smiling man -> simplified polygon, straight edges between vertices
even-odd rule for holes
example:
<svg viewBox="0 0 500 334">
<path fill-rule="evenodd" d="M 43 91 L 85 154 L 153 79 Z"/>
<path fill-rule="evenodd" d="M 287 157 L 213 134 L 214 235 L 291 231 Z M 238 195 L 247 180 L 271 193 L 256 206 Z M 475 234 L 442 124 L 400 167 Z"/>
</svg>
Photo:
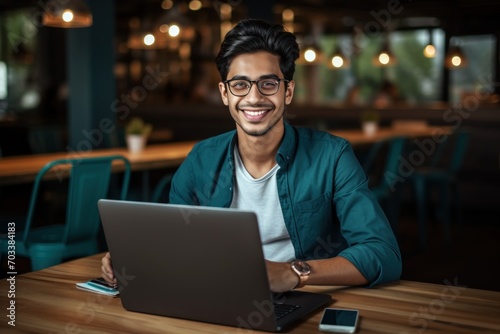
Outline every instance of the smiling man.
<svg viewBox="0 0 500 334">
<path fill-rule="evenodd" d="M 232 78 L 219 83 L 219 87 L 224 104 L 229 106 L 231 114 L 237 125 L 237 131 L 243 137 L 248 134 L 249 138 L 264 136 L 277 126 L 283 132 L 283 119 L 286 105 L 290 104 L 293 96 L 294 82 L 283 78 L 279 65 L 279 56 L 263 51 L 258 51 L 253 53 L 239 55 L 233 58 L 227 77 Z M 282 94 L 277 94 L 281 87 Z M 252 89 L 254 84 L 256 88 Z"/>
<path fill-rule="evenodd" d="M 295 62 L 299 55 L 299 48 L 294 35 L 285 31 L 281 25 L 272 25 L 263 21 L 248 19 L 240 22 L 226 35 L 216 62 L 222 80 L 219 84 L 220 95 L 236 124 L 236 130 L 202 141 L 196 145 L 174 176 L 170 194 L 170 203 L 239 208 L 256 212 L 259 222 L 259 226 L 271 289 L 277 292 L 288 291 L 306 284 L 327 285 L 374 285 L 399 279 L 401 272 L 401 257 L 395 237 L 382 210 L 368 188 L 367 179 L 348 142 L 324 132 L 291 126 L 284 119 L 286 107 L 292 102 L 295 85 L 293 78 Z M 111 267 L 111 260 L 108 253 L 103 259 L 103 276 L 109 281 L 115 282 Z"/>
</svg>

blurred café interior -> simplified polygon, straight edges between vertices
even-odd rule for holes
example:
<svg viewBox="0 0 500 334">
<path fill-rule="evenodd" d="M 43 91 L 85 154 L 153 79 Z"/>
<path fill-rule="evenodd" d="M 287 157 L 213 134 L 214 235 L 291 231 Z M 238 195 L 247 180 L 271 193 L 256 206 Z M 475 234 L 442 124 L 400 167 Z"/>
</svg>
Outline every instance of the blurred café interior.
<svg viewBox="0 0 500 334">
<path fill-rule="evenodd" d="M 500 250 L 497 240 L 500 230 L 500 37 L 500 2 L 492 0 L 310 0 L 132 0 L 128 1 L 98 0 L 54 0 L 48 1 L 0 0 L 0 161 L 19 156 L 125 147 L 125 127 L 132 118 L 139 117 L 153 126 L 147 145 L 198 140 L 234 129 L 234 123 L 220 98 L 218 88 L 220 77 L 213 62 L 224 34 L 240 19 L 254 17 L 282 24 L 296 34 L 301 50 L 294 79 L 296 83 L 295 97 L 285 117 L 291 124 L 333 131 L 360 130 L 365 117 L 376 118 L 379 129 L 399 127 L 403 132 L 412 127 L 447 127 L 455 133 L 467 132 L 467 144 L 448 181 L 453 182 L 460 202 L 450 201 L 451 238 L 446 242 L 439 215 L 433 214 L 442 195 L 430 192 L 424 199 L 428 204 L 427 241 L 426 249 L 419 249 L 416 199 L 409 181 L 405 181 L 397 195 L 398 236 L 403 254 L 403 278 L 440 283 L 455 277 L 465 285 L 499 291 L 500 286 L 493 276 L 500 261 Z M 11 220 L 21 221 L 27 210 L 32 183 L 12 184 L 0 184 L 0 218 L 2 225 Z M 45 195 L 44 220 L 51 221 L 65 216 L 59 193 Z M 59 6 L 74 3 L 76 7 L 73 27 L 71 21 L 59 21 L 52 15 Z M 144 179 L 133 171 L 128 198 L 140 199 Z M 459 145 L 451 142 L 442 149 L 441 163 L 449 166 Z M 176 171 L 171 168 L 152 170 L 148 178 L 153 187 L 164 175 Z M 101 129 L 103 119 L 111 119 L 117 128 L 105 136 L 97 136 L 95 130 Z M 362 164 L 371 156 L 372 144 L 354 146 Z M 426 164 L 432 164 L 432 157 L 426 155 Z M 380 150 L 376 158 L 388 155 Z"/>
</svg>

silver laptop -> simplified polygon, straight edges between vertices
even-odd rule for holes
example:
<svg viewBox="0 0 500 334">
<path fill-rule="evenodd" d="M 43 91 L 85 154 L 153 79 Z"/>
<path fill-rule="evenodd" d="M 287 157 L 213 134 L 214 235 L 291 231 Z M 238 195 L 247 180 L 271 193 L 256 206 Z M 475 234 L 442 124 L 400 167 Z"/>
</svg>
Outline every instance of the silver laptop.
<svg viewBox="0 0 500 334">
<path fill-rule="evenodd" d="M 256 213 L 240 210 L 126 201 L 100 200 L 98 204 L 105 235 L 118 282 L 122 304 L 125 309 L 132 311 L 268 331 L 279 331 L 290 326 L 331 301 L 330 295 L 293 291 L 281 294 L 274 294 L 270 292 L 257 221 Z"/>
</svg>

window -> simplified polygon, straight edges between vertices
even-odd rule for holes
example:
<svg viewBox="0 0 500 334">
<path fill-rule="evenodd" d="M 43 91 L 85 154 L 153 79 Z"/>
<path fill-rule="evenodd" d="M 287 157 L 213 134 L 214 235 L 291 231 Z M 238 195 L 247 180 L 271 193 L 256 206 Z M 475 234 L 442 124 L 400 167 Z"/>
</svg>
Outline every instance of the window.
<svg viewBox="0 0 500 334">
<path fill-rule="evenodd" d="M 0 84 L 4 92 L 0 98 L 9 110 L 21 110 L 32 109 L 38 106 L 40 99 L 35 76 L 34 53 L 36 42 L 37 28 L 30 10 L 24 9 L 13 11 L 5 12 L 0 15 L 0 60 L 4 65 L 3 75 L 0 74 Z"/>
<path fill-rule="evenodd" d="M 488 94 L 484 95 L 485 92 L 493 92 L 494 86 L 495 60 L 496 38 L 492 35 L 482 35 L 478 36 L 466 36 L 458 38 L 452 38 L 450 42 L 459 45 L 467 59 L 468 65 L 462 68 L 450 70 L 450 85 L 449 90 L 450 98 L 450 102 L 455 103 L 461 102 L 468 96 L 477 94 L 481 91 L 481 99 L 485 98 Z"/>
<path fill-rule="evenodd" d="M 417 29 L 391 32 L 388 36 L 380 34 L 357 40 L 358 45 L 353 45 L 352 34 L 322 36 L 318 43 L 323 53 L 323 61 L 316 65 L 298 64 L 295 79 L 298 83 L 296 94 L 296 102 L 329 105 L 349 103 L 360 105 L 369 105 L 373 103 L 378 92 L 388 83 L 397 89 L 399 100 L 409 104 L 422 104 L 441 101 L 443 97 L 443 83 L 445 52 L 445 32 L 440 29 Z M 465 95 L 478 89 L 492 91 L 492 73 L 495 73 L 494 56 L 496 41 L 493 36 L 469 36 L 460 38 L 460 44 L 468 60 L 469 65 L 462 69 L 450 70 L 450 102 L 460 101 Z M 338 45 L 350 60 L 351 64 L 348 69 L 331 69 L 327 64 L 329 57 Z M 377 67 L 372 61 L 384 45 L 386 37 L 389 50 L 395 55 L 397 60 L 393 66 Z M 423 50 L 431 41 L 437 51 L 435 57 L 429 58 L 424 55 Z"/>
</svg>

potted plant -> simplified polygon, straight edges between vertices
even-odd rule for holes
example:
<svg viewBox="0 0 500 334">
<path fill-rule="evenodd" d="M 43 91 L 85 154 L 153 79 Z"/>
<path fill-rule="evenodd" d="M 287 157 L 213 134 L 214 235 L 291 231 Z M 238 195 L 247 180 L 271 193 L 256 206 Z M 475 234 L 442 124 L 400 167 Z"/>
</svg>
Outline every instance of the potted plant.
<svg viewBox="0 0 500 334">
<path fill-rule="evenodd" d="M 378 129 L 379 115 L 376 111 L 372 110 L 364 111 L 361 115 L 361 121 L 362 129 L 365 134 L 370 136 L 374 135 L 377 131 Z"/>
<path fill-rule="evenodd" d="M 144 122 L 140 117 L 134 117 L 126 124 L 125 129 L 127 146 L 130 152 L 134 153 L 142 151 L 146 145 L 147 139 L 151 133 L 152 129 L 152 125 Z"/>
</svg>

